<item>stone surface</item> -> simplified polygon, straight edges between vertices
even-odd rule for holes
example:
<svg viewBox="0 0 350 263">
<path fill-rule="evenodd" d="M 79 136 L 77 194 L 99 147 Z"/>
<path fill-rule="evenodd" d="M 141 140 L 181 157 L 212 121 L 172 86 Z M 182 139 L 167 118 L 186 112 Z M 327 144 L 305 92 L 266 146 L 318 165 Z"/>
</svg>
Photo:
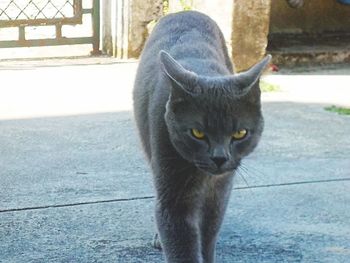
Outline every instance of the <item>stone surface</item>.
<svg viewBox="0 0 350 263">
<path fill-rule="evenodd" d="M 163 14 L 163 0 L 133 0 L 117 1 L 107 0 L 102 2 L 102 41 L 103 51 L 109 55 L 119 58 L 125 59 L 132 58 L 137 58 L 140 54 L 146 39 L 148 35 L 148 31 L 147 27 L 150 22 L 158 20 Z"/>
<path fill-rule="evenodd" d="M 252 1 L 240 0 L 234 0 L 232 38 L 232 57 L 237 71 L 245 70 L 253 65 L 265 55 L 267 44 L 267 39 L 269 27 L 271 0 Z"/>
<path fill-rule="evenodd" d="M 129 41 L 128 50 L 128 58 L 137 58 L 140 54 L 143 48 L 145 42 L 148 36 L 148 32 L 147 25 L 152 21 L 157 21 L 163 14 L 163 0 L 132 0 L 130 5 L 129 36 L 128 43 Z"/>
</svg>

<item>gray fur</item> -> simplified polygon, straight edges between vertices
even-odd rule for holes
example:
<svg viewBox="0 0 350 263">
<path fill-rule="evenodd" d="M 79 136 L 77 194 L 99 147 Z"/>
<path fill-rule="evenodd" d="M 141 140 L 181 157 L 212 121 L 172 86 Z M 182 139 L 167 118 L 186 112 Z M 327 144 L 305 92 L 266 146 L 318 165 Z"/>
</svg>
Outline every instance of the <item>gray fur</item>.
<svg viewBox="0 0 350 263">
<path fill-rule="evenodd" d="M 193 11 L 168 15 L 161 19 L 149 38 L 142 53 L 134 87 L 134 112 L 139 133 L 146 156 L 151 165 L 157 197 L 156 206 L 156 222 L 162 248 L 169 263 L 189 262 L 194 263 L 215 263 L 215 244 L 230 194 L 234 172 L 240 164 L 241 159 L 248 155 L 257 145 L 263 129 L 263 122 L 260 103 L 259 77 L 271 58 L 266 58 L 246 72 L 233 75 L 233 69 L 222 34 L 215 22 L 206 15 Z M 232 140 L 231 133 L 240 129 L 248 129 L 248 135 L 241 141 Z M 190 131 L 193 127 L 204 132 L 207 136 L 202 140 L 194 138 Z"/>
</svg>

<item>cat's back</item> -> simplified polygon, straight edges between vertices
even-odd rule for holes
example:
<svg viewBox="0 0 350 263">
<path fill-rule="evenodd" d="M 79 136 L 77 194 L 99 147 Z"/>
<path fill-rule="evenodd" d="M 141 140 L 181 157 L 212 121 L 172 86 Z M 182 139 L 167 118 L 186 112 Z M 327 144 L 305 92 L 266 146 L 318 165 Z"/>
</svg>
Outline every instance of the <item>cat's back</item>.
<svg viewBox="0 0 350 263">
<path fill-rule="evenodd" d="M 194 40 L 200 41 L 205 40 L 212 38 L 220 39 L 220 30 L 217 25 L 215 21 L 208 16 L 202 13 L 195 11 L 184 11 L 178 13 L 170 14 L 160 19 L 158 23 L 155 27 L 150 36 L 145 47 L 146 51 L 155 44 L 159 44 L 163 47 L 158 46 L 155 48 L 171 48 L 176 45 L 182 44 L 183 45 L 195 45 Z M 190 38 L 192 41 L 190 42 L 184 42 Z"/>
<path fill-rule="evenodd" d="M 145 45 L 141 58 L 141 62 L 145 64 L 151 60 L 155 60 L 160 50 L 164 50 L 170 53 L 175 59 L 180 60 L 193 57 L 204 57 L 213 56 L 211 50 L 215 49 L 219 53 L 226 49 L 225 42 L 222 33 L 215 21 L 205 14 L 195 11 L 184 11 L 178 13 L 170 14 L 162 18 L 155 27 Z M 221 54 L 224 56 L 228 54 Z"/>
<path fill-rule="evenodd" d="M 148 156 L 152 155 L 149 139 L 151 135 L 150 119 L 158 123 L 154 126 L 163 125 L 164 119 L 165 105 L 169 97 L 170 85 L 169 78 L 164 77 L 159 58 L 159 54 L 162 49 L 172 55 L 178 62 L 184 65 L 187 69 L 195 72 L 201 75 L 214 75 L 219 72 L 209 72 L 216 68 L 222 74 L 229 74 L 232 70 L 232 64 L 228 55 L 223 35 L 216 23 L 208 16 L 199 12 L 193 11 L 186 11 L 168 15 L 160 19 L 147 40 L 141 55 L 135 80 L 133 96 L 134 100 L 134 114 L 144 148 Z"/>
<path fill-rule="evenodd" d="M 196 65 L 191 65 L 191 61 L 203 60 L 205 66 L 205 60 L 218 65 L 224 65 L 227 69 L 226 74 L 232 72 L 232 64 L 227 52 L 225 41 L 222 33 L 215 21 L 205 14 L 195 11 L 184 11 L 178 13 L 170 14 L 160 19 L 147 40 L 141 55 L 138 69 L 136 77 L 136 84 L 135 88 L 141 88 L 146 89 L 151 93 L 158 82 L 161 72 L 159 57 L 159 51 L 164 50 L 171 54 L 176 60 L 185 65 L 186 64 L 187 68 L 199 74 L 206 74 L 209 72 L 197 72 Z M 198 68 L 204 70 L 203 64 Z"/>
</svg>

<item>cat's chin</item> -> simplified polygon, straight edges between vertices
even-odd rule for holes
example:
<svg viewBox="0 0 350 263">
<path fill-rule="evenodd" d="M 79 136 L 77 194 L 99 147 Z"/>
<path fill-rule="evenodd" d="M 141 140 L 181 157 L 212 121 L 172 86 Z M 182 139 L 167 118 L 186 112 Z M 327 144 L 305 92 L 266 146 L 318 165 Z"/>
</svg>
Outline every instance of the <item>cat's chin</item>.
<svg viewBox="0 0 350 263">
<path fill-rule="evenodd" d="M 235 169 L 206 169 L 199 167 L 197 167 L 199 171 L 200 170 L 203 173 L 208 176 L 218 176 L 230 174 L 233 174 Z"/>
</svg>

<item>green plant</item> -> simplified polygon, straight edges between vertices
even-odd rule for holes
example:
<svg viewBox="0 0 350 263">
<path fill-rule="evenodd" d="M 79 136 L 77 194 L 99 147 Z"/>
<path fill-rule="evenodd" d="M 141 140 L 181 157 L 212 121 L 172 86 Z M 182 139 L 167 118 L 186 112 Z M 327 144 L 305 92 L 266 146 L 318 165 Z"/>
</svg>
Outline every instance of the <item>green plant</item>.
<svg viewBox="0 0 350 263">
<path fill-rule="evenodd" d="M 169 13 L 169 0 L 163 0 L 163 14 L 166 15 Z"/>
<path fill-rule="evenodd" d="M 340 107 L 338 107 L 334 105 L 331 106 L 323 108 L 327 111 L 332 112 L 333 112 L 337 113 L 341 115 L 350 115 L 350 108 Z"/>
<path fill-rule="evenodd" d="M 276 92 L 281 90 L 279 86 L 277 85 L 273 85 L 275 84 L 268 83 L 264 81 L 261 81 L 260 83 L 260 87 L 262 92 Z"/>
<path fill-rule="evenodd" d="M 193 9 L 193 0 L 178 0 L 180 4 L 183 11 L 188 11 Z M 169 0 L 163 0 L 163 14 L 166 15 L 170 13 L 169 6 Z"/>
<path fill-rule="evenodd" d="M 179 0 L 182 7 L 184 11 L 187 11 L 192 10 L 193 6 L 193 0 Z"/>
</svg>

